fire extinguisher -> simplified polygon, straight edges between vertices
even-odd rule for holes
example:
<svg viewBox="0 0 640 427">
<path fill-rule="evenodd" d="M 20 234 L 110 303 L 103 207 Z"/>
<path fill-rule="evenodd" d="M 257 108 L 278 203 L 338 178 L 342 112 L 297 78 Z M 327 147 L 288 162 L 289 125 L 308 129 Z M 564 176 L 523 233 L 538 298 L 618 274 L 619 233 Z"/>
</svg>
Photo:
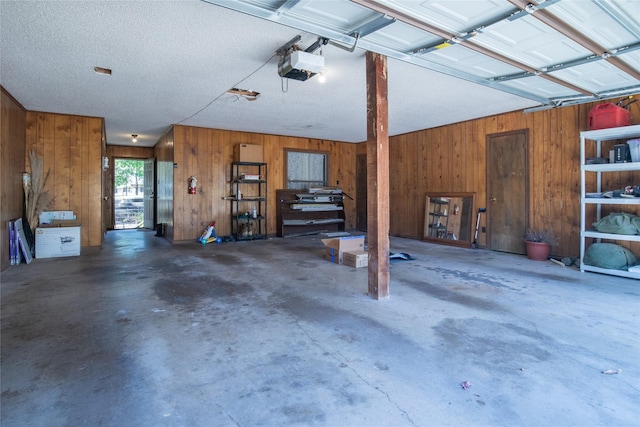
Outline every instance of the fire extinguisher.
<svg viewBox="0 0 640 427">
<path fill-rule="evenodd" d="M 191 176 L 188 180 L 188 194 L 196 194 L 197 177 L 195 176 Z"/>
</svg>

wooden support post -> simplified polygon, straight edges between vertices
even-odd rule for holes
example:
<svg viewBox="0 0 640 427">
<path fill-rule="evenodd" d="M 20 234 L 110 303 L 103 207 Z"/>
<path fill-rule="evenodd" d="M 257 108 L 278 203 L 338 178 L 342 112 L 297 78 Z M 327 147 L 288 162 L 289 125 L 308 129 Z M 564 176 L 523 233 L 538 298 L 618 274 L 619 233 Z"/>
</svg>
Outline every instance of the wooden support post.
<svg viewBox="0 0 640 427">
<path fill-rule="evenodd" d="M 366 56 L 367 101 L 367 216 L 369 261 L 368 266 L 368 292 L 369 296 L 378 300 L 388 298 L 389 294 L 389 159 L 387 80 L 387 57 L 367 51 Z"/>
</svg>

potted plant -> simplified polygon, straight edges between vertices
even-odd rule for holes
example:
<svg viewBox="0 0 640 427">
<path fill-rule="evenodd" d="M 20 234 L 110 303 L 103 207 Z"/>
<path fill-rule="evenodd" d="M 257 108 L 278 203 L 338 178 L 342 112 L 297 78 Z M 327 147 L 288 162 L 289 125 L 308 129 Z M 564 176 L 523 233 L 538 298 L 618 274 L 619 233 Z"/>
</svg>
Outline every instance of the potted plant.
<svg viewBox="0 0 640 427">
<path fill-rule="evenodd" d="M 530 259 L 535 260 L 544 261 L 548 259 L 550 254 L 551 248 L 556 242 L 552 232 L 548 230 L 543 230 L 528 228 L 525 231 L 523 236 L 525 243 L 527 255 Z"/>
</svg>

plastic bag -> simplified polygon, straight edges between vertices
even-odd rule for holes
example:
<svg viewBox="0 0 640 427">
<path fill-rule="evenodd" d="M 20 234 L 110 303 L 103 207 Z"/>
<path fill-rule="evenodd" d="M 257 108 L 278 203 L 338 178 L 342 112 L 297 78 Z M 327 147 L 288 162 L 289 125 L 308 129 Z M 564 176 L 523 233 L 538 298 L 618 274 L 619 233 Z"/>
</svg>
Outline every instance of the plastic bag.
<svg viewBox="0 0 640 427">
<path fill-rule="evenodd" d="M 629 266 L 633 266 L 637 263 L 637 259 L 633 252 L 622 246 L 612 243 L 593 243 L 586 251 L 583 259 L 583 263 L 597 267 L 609 269 L 623 270 L 627 270 Z"/>
<path fill-rule="evenodd" d="M 640 217 L 632 214 L 622 212 L 620 213 L 612 213 L 592 224 L 597 231 L 606 233 L 630 235 L 640 234 Z"/>
</svg>

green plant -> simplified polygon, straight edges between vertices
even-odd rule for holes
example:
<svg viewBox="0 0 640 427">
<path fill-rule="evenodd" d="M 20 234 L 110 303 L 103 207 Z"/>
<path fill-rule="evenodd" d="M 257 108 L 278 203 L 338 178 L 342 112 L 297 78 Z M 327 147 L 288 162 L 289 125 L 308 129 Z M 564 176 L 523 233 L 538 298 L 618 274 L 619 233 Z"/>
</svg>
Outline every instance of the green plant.
<svg viewBox="0 0 640 427">
<path fill-rule="evenodd" d="M 122 188 L 125 195 L 129 195 L 129 187 L 133 189 L 135 195 L 138 195 L 140 186 L 144 181 L 144 161 L 132 159 L 116 159 L 114 166 L 114 183 L 117 188 Z"/>
<path fill-rule="evenodd" d="M 544 230 L 528 228 L 524 231 L 523 237 L 525 241 L 533 242 L 546 243 L 552 245 L 556 245 L 556 240 L 554 236 L 552 231 L 548 230 Z"/>
</svg>

